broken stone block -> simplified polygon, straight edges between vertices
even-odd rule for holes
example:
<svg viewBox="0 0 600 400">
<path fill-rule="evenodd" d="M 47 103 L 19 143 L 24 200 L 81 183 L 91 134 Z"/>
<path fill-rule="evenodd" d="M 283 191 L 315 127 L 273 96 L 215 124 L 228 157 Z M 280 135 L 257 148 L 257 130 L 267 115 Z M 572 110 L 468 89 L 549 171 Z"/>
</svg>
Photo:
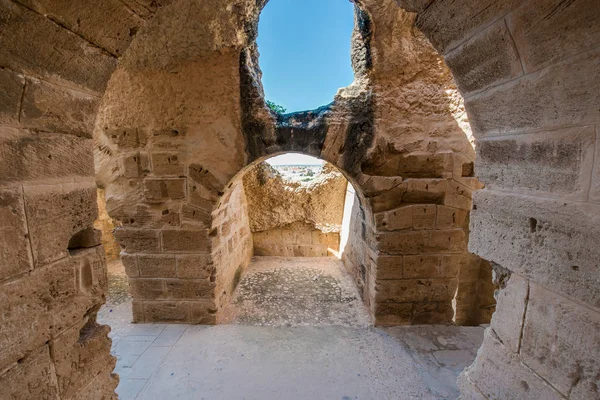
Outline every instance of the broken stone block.
<svg viewBox="0 0 600 400">
<path fill-rule="evenodd" d="M 3 280 L 12 276 L 26 272 L 33 268 L 33 263 L 29 241 L 29 237 L 22 193 L 21 189 L 17 187 L 0 188 L 0 247 L 2 250 L 0 253 L 0 279 Z"/>
</svg>

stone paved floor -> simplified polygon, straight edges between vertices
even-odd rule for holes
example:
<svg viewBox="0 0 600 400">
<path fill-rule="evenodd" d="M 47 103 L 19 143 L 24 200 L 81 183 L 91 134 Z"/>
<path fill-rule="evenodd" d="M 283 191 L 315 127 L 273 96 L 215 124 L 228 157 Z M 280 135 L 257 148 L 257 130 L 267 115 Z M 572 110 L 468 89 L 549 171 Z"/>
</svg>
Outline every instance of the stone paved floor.
<svg viewBox="0 0 600 400">
<path fill-rule="evenodd" d="M 112 325 L 113 353 L 118 359 L 116 371 L 122 378 L 117 391 L 121 399 L 341 399 L 457 399 L 456 377 L 474 358 L 483 338 L 484 327 L 423 326 L 376 328 L 368 325 L 368 317 L 357 297 L 356 291 L 335 259 L 287 259 L 262 257 L 254 260 L 240 283 L 229 313 L 229 324 L 210 326 L 151 324 L 130 324 L 131 302 L 127 297 L 114 294 L 99 314 L 99 322 Z M 116 283 L 112 290 L 121 290 Z"/>
</svg>

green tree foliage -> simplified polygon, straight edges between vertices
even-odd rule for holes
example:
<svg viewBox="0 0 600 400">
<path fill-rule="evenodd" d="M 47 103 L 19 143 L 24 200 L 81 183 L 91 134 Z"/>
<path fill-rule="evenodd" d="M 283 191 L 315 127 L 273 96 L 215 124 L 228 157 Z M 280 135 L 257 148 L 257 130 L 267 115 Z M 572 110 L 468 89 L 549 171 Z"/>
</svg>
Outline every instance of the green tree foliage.
<svg viewBox="0 0 600 400">
<path fill-rule="evenodd" d="M 275 103 L 269 100 L 266 100 L 266 103 L 270 110 L 278 114 L 282 114 L 286 112 L 287 109 L 282 106 Z"/>
</svg>

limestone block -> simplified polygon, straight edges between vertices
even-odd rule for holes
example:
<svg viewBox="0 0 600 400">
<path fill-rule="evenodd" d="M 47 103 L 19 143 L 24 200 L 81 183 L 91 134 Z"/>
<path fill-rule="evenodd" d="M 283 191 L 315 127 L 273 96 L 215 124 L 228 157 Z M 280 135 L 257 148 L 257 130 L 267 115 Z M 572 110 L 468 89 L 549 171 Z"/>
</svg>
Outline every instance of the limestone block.
<svg viewBox="0 0 600 400">
<path fill-rule="evenodd" d="M 181 210 L 181 214 L 182 222 L 186 224 L 195 224 L 200 226 L 203 228 L 210 228 L 211 224 L 211 211 L 209 208 L 208 210 L 192 206 L 188 204 L 183 204 Z"/>
<path fill-rule="evenodd" d="M 450 301 L 454 296 L 457 285 L 457 279 L 413 279 L 391 280 L 381 280 L 376 283 L 376 293 L 375 298 L 377 302 L 395 302 L 399 303 L 418 302 L 435 302 Z"/>
<path fill-rule="evenodd" d="M 138 266 L 137 257 L 135 254 L 129 254 L 122 252 L 120 254 L 120 258 L 124 267 L 126 273 L 128 277 L 138 277 L 140 274 Z"/>
<path fill-rule="evenodd" d="M 117 227 L 114 232 L 116 239 L 123 250 L 128 253 L 160 253 L 160 248 L 159 231 L 143 229 L 137 229 L 121 227 Z"/>
<path fill-rule="evenodd" d="M 491 189 L 497 188 L 514 191 L 525 190 L 535 192 L 546 192 L 570 198 L 586 200 L 594 156 L 595 128 L 590 126 L 528 135 L 516 135 L 508 137 L 479 140 L 477 148 L 478 152 L 477 167 L 478 177 Z"/>
<path fill-rule="evenodd" d="M 375 324 L 379 326 L 387 326 L 406 325 L 411 324 L 413 313 L 413 303 L 386 303 L 376 302 L 374 314 Z"/>
<path fill-rule="evenodd" d="M 214 297 L 214 284 L 207 279 L 166 279 L 165 281 L 168 299 L 192 299 L 196 300 L 200 299 L 204 299 L 208 300 Z"/>
<path fill-rule="evenodd" d="M 446 206 L 439 205 L 437 206 L 436 223 L 436 229 L 443 229 L 462 228 L 466 227 L 467 223 L 468 212 L 464 210 L 459 209 Z"/>
<path fill-rule="evenodd" d="M 600 13 L 600 6 L 597 1 L 587 0 L 570 3 L 562 3 L 557 0 L 543 0 L 533 3 L 527 2 L 507 16 L 507 21 L 519 50 L 526 72 L 534 71 L 566 58 L 597 47 L 600 43 L 600 28 L 597 23 Z"/>
<path fill-rule="evenodd" d="M 176 261 L 174 255 L 137 255 L 140 276 L 145 277 L 156 277 L 167 278 L 176 276 Z"/>
<path fill-rule="evenodd" d="M 491 327 L 495 332 L 507 349 L 515 353 L 519 352 L 520 340 L 522 331 L 525 312 L 529 295 L 529 282 L 516 274 L 512 274 L 505 288 L 499 291 L 496 296 L 497 306 L 491 322 Z"/>
<path fill-rule="evenodd" d="M 143 301 L 144 317 L 144 322 L 148 323 L 153 322 L 162 322 L 181 323 L 188 322 L 189 316 L 189 303 L 182 301 Z"/>
<path fill-rule="evenodd" d="M 18 126 L 19 124 L 18 118 L 19 118 L 20 103 L 25 83 L 25 79 L 21 76 L 9 70 L 4 69 L 0 69 L 0 124 L 3 125 Z"/>
<path fill-rule="evenodd" d="M 147 202 L 156 203 L 160 203 L 169 200 L 176 200 L 185 199 L 186 195 L 186 178 L 164 179 L 146 178 L 144 181 L 144 195 Z"/>
<path fill-rule="evenodd" d="M 102 247 L 81 250 L 75 255 L 63 259 L 50 265 L 38 268 L 18 279 L 5 282 L 0 291 L 0 313 L 3 317 L 3 322 L 0 326 L 0 335 L 3 339 L 0 343 L 0 368 L 23 357 L 27 351 L 42 345 L 53 336 L 71 325 L 91 309 L 103 303 L 107 284 L 106 269 Z"/>
<path fill-rule="evenodd" d="M 407 203 L 439 204 L 444 204 L 444 200 L 446 196 L 447 188 L 447 181 L 443 179 L 409 179 L 404 181 L 402 185 L 406 185 L 406 191 L 402 197 L 402 202 Z"/>
<path fill-rule="evenodd" d="M 600 218 L 595 205 L 548 199 L 492 191 L 488 189 L 476 192 L 474 200 L 476 207 L 471 213 L 471 232 L 469 242 L 469 250 L 487 260 L 492 261 L 524 277 L 560 293 L 567 293 L 571 296 L 593 306 L 600 306 L 600 277 L 597 272 L 600 249 L 597 245 L 600 241 Z"/>
<path fill-rule="evenodd" d="M 454 311 L 450 300 L 439 302 L 432 302 L 428 301 L 423 303 L 414 303 L 413 314 L 411 322 L 413 324 L 442 324 L 447 325 L 453 322 Z"/>
<path fill-rule="evenodd" d="M 384 191 L 373 194 L 369 194 L 365 193 L 369 205 L 373 213 L 377 213 L 390 210 L 395 209 L 404 204 L 403 197 L 407 190 L 406 185 L 399 184 L 399 185 L 389 190 Z"/>
<path fill-rule="evenodd" d="M 514 354 L 504 346 L 494 337 L 491 329 L 486 329 L 482 348 L 479 349 L 477 357 L 472 365 L 463 372 L 461 379 L 468 378 L 480 389 L 485 397 L 494 399 L 545 400 L 557 400 L 565 398 L 551 387 L 530 369 Z"/>
<path fill-rule="evenodd" d="M 422 11 L 426 8 L 431 4 L 433 0 L 396 0 L 396 3 L 401 7 L 407 11 L 412 12 L 418 13 Z"/>
<path fill-rule="evenodd" d="M 181 176 L 185 174 L 185 166 L 181 164 L 177 153 L 171 153 L 173 152 L 166 153 L 163 152 L 159 153 L 151 153 L 152 172 L 156 175 L 173 176 Z"/>
<path fill-rule="evenodd" d="M 377 234 L 380 251 L 385 254 L 412 254 L 460 252 L 466 250 L 465 232 L 461 229 L 455 229 L 451 230 L 425 231 L 404 231 L 381 233 Z"/>
<path fill-rule="evenodd" d="M 382 231 L 391 231 L 408 229 L 412 229 L 413 225 L 413 205 L 404 206 L 388 211 L 377 213 L 375 215 L 377 230 Z"/>
<path fill-rule="evenodd" d="M 132 154 L 126 155 L 121 158 L 121 165 L 122 175 L 127 178 L 136 178 L 142 175 L 141 160 L 140 153 L 136 153 Z"/>
<path fill-rule="evenodd" d="M 76 234 L 92 227 L 98 213 L 96 198 L 96 187 L 92 184 L 64 184 L 58 185 L 25 186 L 24 190 L 25 206 L 27 215 L 34 262 L 37 267 L 67 256 L 71 240 Z"/>
<path fill-rule="evenodd" d="M 168 297 L 166 292 L 165 281 L 164 279 L 150 278 L 129 278 L 129 290 L 132 297 L 139 300 L 152 300 L 167 299 Z"/>
<path fill-rule="evenodd" d="M 194 302 L 188 302 L 189 312 L 188 322 L 194 324 L 216 324 L 216 308 L 214 302 L 210 301 L 206 302 L 194 301 Z"/>
<path fill-rule="evenodd" d="M 520 353 L 525 363 L 562 393 L 572 399 L 591 399 L 600 396 L 598 381 L 600 374 L 600 312 L 584 307 L 549 291 L 531 282 L 521 349 Z"/>
<path fill-rule="evenodd" d="M 443 204 L 450 207 L 456 208 L 467 211 L 471 210 L 472 204 L 472 193 L 470 189 L 466 187 L 461 184 L 451 180 L 447 180 L 447 189 L 445 198 Z"/>
<path fill-rule="evenodd" d="M 377 265 L 376 272 L 378 280 L 391 279 L 403 279 L 403 256 L 379 256 L 377 259 Z"/>
<path fill-rule="evenodd" d="M 39 399 L 58 400 L 60 399 L 58 386 L 53 364 L 48 346 L 44 345 L 18 363 L 13 364 L 0 378 L 3 383 L 2 396 L 8 399 L 20 400 Z"/>
<path fill-rule="evenodd" d="M 22 102 L 20 120 L 22 125 L 41 131 L 67 133 L 91 139 L 99 101 L 99 97 L 94 96 L 34 79 L 28 79 Z"/>
<path fill-rule="evenodd" d="M 483 26 L 487 26 L 496 19 L 502 16 L 521 3 L 517 0 L 487 0 L 475 2 L 467 0 L 457 0 L 450 6 L 442 1 L 433 1 L 430 6 L 418 15 L 416 25 L 425 35 L 436 49 L 443 54 L 460 44 Z M 455 12 L 460 9 L 460 13 Z"/>
<path fill-rule="evenodd" d="M 33 263 L 28 235 L 27 223 L 25 213 L 23 198 L 20 187 L 7 188 L 0 188 L 0 250 L 0 280 L 26 272 L 33 268 Z"/>
<path fill-rule="evenodd" d="M 144 25 L 144 21 L 121 2 L 114 0 L 109 0 L 98 3 L 92 0 L 80 1 L 74 4 L 49 0 L 21 0 L 23 4 L 43 15 L 47 15 L 56 21 L 60 21 L 61 25 L 72 31 L 116 56 L 122 55 L 139 28 Z"/>
<path fill-rule="evenodd" d="M 177 269 L 177 277 L 182 278 L 187 278 L 208 279 L 213 273 L 214 269 L 214 265 L 209 254 L 201 254 L 197 255 L 176 255 Z"/>
<path fill-rule="evenodd" d="M 0 181 L 41 181 L 48 184 L 48 179 L 80 177 L 94 177 L 94 170 L 92 151 L 92 140 L 68 135 L 39 132 L 33 132 L 8 128 L 0 128 L 0 167 Z"/>
<path fill-rule="evenodd" d="M 146 146 L 147 142 L 147 134 L 142 130 L 135 128 L 122 128 L 120 129 L 106 129 L 102 130 L 103 134 L 108 138 L 116 145 L 123 148 L 137 148 Z"/>
<path fill-rule="evenodd" d="M 205 229 L 201 230 L 174 230 L 166 229 L 161 232 L 162 244 L 162 248 L 164 252 L 185 253 L 202 252 L 206 252 L 210 251 L 210 240 L 208 236 L 208 230 Z"/>
<path fill-rule="evenodd" d="M 465 256 L 461 255 L 405 255 L 404 260 L 403 277 L 408 279 L 417 278 L 423 278 L 446 277 L 452 278 L 458 276 L 459 270 L 465 261 Z"/>
<path fill-rule="evenodd" d="M 0 36 L 0 65 L 6 66 L 15 71 L 21 71 L 43 77 L 49 80 L 57 82 L 72 82 L 85 88 L 101 93 L 104 89 L 108 80 L 116 65 L 116 59 L 75 34 L 39 14 L 32 11 L 17 3 L 7 0 L 1 0 L 0 5 L 0 13 L 5 24 L 3 29 L 12 34 Z M 60 48 L 60 53 L 56 52 L 55 48 Z"/>
<path fill-rule="evenodd" d="M 515 78 L 523 74 L 518 52 L 515 47 L 509 32 L 503 19 L 501 19 L 463 44 L 458 48 L 446 54 L 445 60 L 453 75 L 460 90 L 464 94 L 485 88 L 492 85 L 497 85 Z"/>
<path fill-rule="evenodd" d="M 93 378 L 100 374 L 109 375 L 115 367 L 116 359 L 110 354 L 111 342 L 107 335 L 110 331 L 110 326 L 97 324 L 94 319 L 86 318 L 63 332 L 50 342 L 50 347 L 53 358 L 59 388 L 62 398 L 71 398 L 91 382 Z M 105 388 L 107 394 L 114 390 L 117 382 L 112 381 L 112 388 Z"/>
<path fill-rule="evenodd" d="M 429 205 L 425 204 L 423 205 L 415 205 L 413 209 L 413 229 L 417 230 L 422 229 L 434 229 L 436 220 L 437 209 L 437 205 Z"/>
<path fill-rule="evenodd" d="M 560 126 L 593 124 L 600 121 L 600 110 L 593 105 L 600 103 L 600 71 L 597 67 L 597 61 L 600 56 L 600 50 L 594 50 L 568 59 L 543 70 L 526 75 L 518 80 L 507 83 L 493 89 L 465 99 L 465 105 L 469 113 L 469 118 L 474 134 L 479 137 L 521 132 L 532 129 L 548 129 Z M 554 104 L 556 107 L 542 107 L 543 104 Z M 513 113 L 516 108 L 519 113 Z"/>
</svg>

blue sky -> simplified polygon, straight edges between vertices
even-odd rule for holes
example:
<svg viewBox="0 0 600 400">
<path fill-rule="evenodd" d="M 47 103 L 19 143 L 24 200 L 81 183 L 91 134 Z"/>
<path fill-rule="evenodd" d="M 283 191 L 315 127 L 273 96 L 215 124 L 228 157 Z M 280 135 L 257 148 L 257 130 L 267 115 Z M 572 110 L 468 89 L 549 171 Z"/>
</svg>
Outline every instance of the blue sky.
<svg viewBox="0 0 600 400">
<path fill-rule="evenodd" d="M 350 44 L 353 25 L 353 4 L 348 0 L 270 0 L 261 13 L 257 40 L 260 57 L 259 61 L 263 74 L 262 80 L 266 98 L 285 107 L 289 112 L 313 109 L 331 102 L 338 88 L 348 86 L 353 80 L 353 73 L 350 60 Z"/>
</svg>

